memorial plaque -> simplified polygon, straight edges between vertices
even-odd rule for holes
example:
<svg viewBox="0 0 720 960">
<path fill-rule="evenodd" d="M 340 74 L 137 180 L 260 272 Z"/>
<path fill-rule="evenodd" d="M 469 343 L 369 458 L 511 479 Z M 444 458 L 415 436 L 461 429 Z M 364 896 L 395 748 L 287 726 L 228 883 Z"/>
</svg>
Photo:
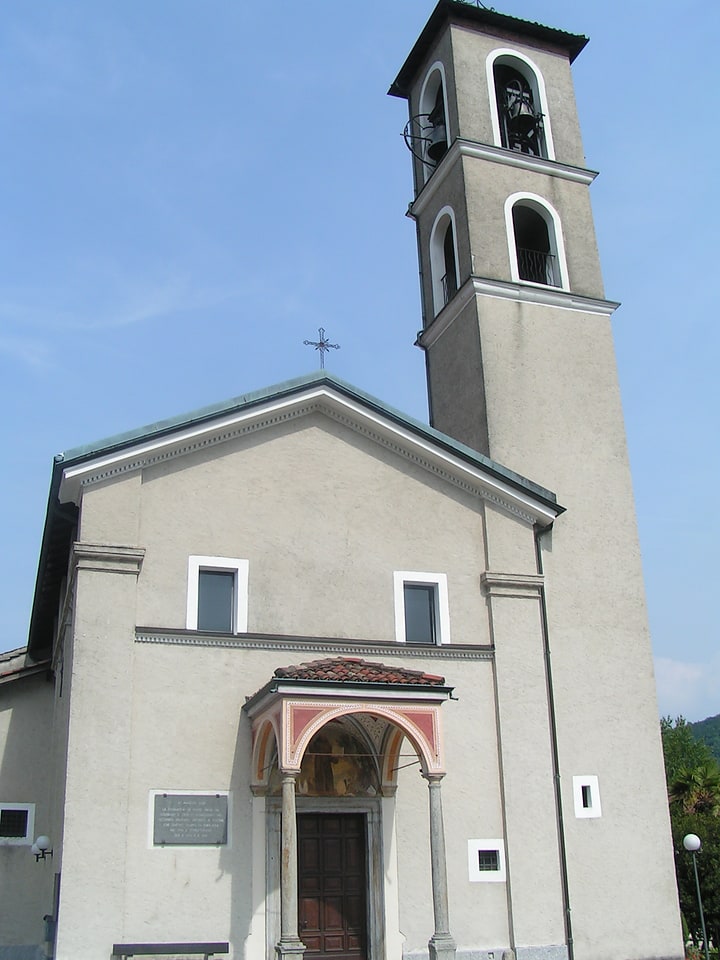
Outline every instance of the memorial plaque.
<svg viewBox="0 0 720 960">
<path fill-rule="evenodd" d="M 205 846 L 227 844 L 227 825 L 228 799 L 227 795 L 211 794 L 155 794 L 153 842 L 155 846 L 170 845 Z"/>
</svg>

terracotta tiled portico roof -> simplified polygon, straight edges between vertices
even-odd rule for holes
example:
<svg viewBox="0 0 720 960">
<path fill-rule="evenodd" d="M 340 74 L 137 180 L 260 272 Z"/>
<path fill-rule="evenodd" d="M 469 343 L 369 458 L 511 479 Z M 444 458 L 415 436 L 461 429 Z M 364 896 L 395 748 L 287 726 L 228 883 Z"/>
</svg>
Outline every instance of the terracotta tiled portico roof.
<svg viewBox="0 0 720 960">
<path fill-rule="evenodd" d="M 332 682 L 365 683 L 375 683 L 423 686 L 442 686 L 446 683 L 444 677 L 428 674 L 420 671 L 386 665 L 381 663 L 366 661 L 359 658 L 327 658 L 284 667 L 277 668 L 274 673 L 274 677 L 284 679 Z"/>
</svg>

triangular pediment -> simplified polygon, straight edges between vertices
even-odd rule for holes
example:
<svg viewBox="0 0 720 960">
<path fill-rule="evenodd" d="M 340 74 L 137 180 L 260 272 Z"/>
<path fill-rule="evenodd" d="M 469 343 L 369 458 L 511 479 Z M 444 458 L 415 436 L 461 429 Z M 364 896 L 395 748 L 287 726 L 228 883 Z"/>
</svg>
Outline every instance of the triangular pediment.
<svg viewBox="0 0 720 960">
<path fill-rule="evenodd" d="M 320 414 L 409 460 L 448 482 L 491 501 L 529 523 L 547 525 L 561 512 L 552 493 L 435 430 L 405 416 L 352 387 L 325 374 L 293 381 L 280 387 L 243 397 L 70 452 L 58 460 L 58 499 L 61 504 L 79 504 L 83 488 L 125 474 L 225 444 L 234 439 L 260 433 L 281 424 Z"/>
<path fill-rule="evenodd" d="M 547 527 L 563 511 L 553 493 L 428 426 L 405 415 L 344 382 L 322 372 L 157 423 L 69 451 L 55 458 L 30 628 L 30 648 L 44 651 L 54 618 L 58 593 L 67 571 L 67 560 L 76 527 L 78 511 L 84 489 L 172 462 L 176 469 L 197 460 L 198 451 L 222 457 L 225 450 L 237 449 L 237 440 L 252 437 L 272 442 L 278 436 L 277 427 L 301 426 L 321 418 L 361 437 L 366 451 L 378 446 L 400 463 L 403 459 L 416 471 L 424 471 L 441 482 L 487 501 L 526 524 Z"/>
</svg>

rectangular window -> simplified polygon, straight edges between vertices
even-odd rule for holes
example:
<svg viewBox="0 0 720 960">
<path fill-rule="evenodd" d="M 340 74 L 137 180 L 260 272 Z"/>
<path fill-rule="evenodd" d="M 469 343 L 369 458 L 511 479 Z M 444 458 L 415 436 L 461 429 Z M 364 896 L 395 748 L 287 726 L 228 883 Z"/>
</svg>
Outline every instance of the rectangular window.
<svg viewBox="0 0 720 960">
<path fill-rule="evenodd" d="M 497 849 L 487 850 L 482 849 L 477 851 L 478 855 L 478 867 L 479 871 L 497 871 L 499 868 L 499 853 Z"/>
<path fill-rule="evenodd" d="M 25 837 L 27 834 L 28 811 L 7 808 L 0 810 L 0 835 L 4 838 L 12 838 Z"/>
<path fill-rule="evenodd" d="M 22 803 L 5 803 L 0 805 L 0 845 L 28 845 L 33 843 L 34 817 L 34 804 Z"/>
<path fill-rule="evenodd" d="M 446 574 L 403 571 L 395 571 L 394 576 L 395 632 L 397 642 L 422 645 L 435 645 L 450 643 L 450 630 L 447 579 Z"/>
<path fill-rule="evenodd" d="M 198 604 L 197 629 L 219 632 L 232 632 L 235 584 L 235 574 L 229 571 L 209 570 L 200 570 L 198 585 Z"/>
<path fill-rule="evenodd" d="M 248 611 L 248 584 L 249 562 L 243 559 L 203 556 L 190 556 L 188 564 L 188 575 L 186 628 L 190 630 L 204 630 L 217 633 L 247 633 Z"/>
<path fill-rule="evenodd" d="M 594 775 L 573 776 L 573 794 L 575 814 L 576 818 L 599 818 L 602 814 L 601 808 L 598 777 Z"/>
<path fill-rule="evenodd" d="M 404 586 L 405 638 L 407 643 L 428 644 L 436 644 L 436 589 L 435 585 L 406 584 Z"/>
<path fill-rule="evenodd" d="M 469 881 L 474 882 L 504 882 L 506 878 L 506 870 L 504 852 L 504 845 L 502 839 L 473 839 L 468 841 L 468 859 Z"/>
</svg>

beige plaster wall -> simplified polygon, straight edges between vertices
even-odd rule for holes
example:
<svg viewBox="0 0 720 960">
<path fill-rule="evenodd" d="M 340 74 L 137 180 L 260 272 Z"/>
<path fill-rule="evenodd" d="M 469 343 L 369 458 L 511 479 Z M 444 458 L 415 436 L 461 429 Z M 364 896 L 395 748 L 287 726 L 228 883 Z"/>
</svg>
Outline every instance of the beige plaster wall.
<svg viewBox="0 0 720 960">
<path fill-rule="evenodd" d="M 234 556 L 249 560 L 249 631 L 254 632 L 394 640 L 393 570 L 448 573 L 454 643 L 486 643 L 489 638 L 477 581 L 482 568 L 481 514 L 478 501 L 382 447 L 324 417 L 313 417 L 204 453 L 146 471 L 140 498 L 140 537 L 147 551 L 138 588 L 138 623 L 170 627 L 184 627 L 188 555 Z"/>
<path fill-rule="evenodd" d="M 254 888 L 250 864 L 257 859 L 249 781 L 250 731 L 241 704 L 270 678 L 276 667 L 320 656 L 306 647 L 272 651 L 135 642 L 135 624 L 184 630 L 189 554 L 248 558 L 250 632 L 389 641 L 394 639 L 393 570 L 447 573 L 452 637 L 454 644 L 489 644 L 491 637 L 487 600 L 479 584 L 486 565 L 484 504 L 378 444 L 320 415 L 314 415 L 85 490 L 82 508 L 82 539 L 140 547 L 145 552 L 137 577 L 96 558 L 77 572 L 63 868 L 63 908 L 58 960 L 89 960 L 114 940 L 230 939 L 237 957 L 258 919 L 252 915 L 265 891 Z M 467 948 L 508 943 L 504 884 L 470 884 L 467 873 L 467 839 L 503 836 L 491 661 L 404 658 L 399 652 L 369 658 L 444 674 L 461 699 L 444 707 L 449 774 L 444 790 L 455 935 Z M 156 849 L 148 840 L 151 790 L 229 790 L 231 795 L 231 844 L 221 849 Z M 427 842 L 427 789 L 414 766 L 399 785 L 397 822 L 401 931 L 413 949 L 424 949 L 429 933 L 429 854 L 415 870 L 414 860 Z M 492 509 L 497 562 L 533 569 L 532 535 L 527 524 Z M 100 861 L 93 854 L 100 843 L 107 853 Z M 257 935 L 248 956 L 259 956 Z"/>
<path fill-rule="evenodd" d="M 532 304 L 478 299 L 478 328 L 481 341 L 489 453 L 495 459 L 555 491 L 566 511 L 542 541 L 567 841 L 573 924 L 578 956 L 597 956 L 630 939 L 631 926 L 647 931 L 637 955 L 670 954 L 681 947 L 654 684 L 638 542 L 610 322 L 604 318 Z M 574 818 L 572 776 L 599 775 L 603 814 L 600 820 Z M 445 419 L 435 425 L 453 434 L 452 404 L 465 405 L 456 382 L 444 381 L 440 364 L 432 393 Z M 619 874 L 607 870 L 608 860 L 624 864 Z M 618 904 L 633 905 L 625 912 Z"/>
<path fill-rule="evenodd" d="M 475 663 L 448 663 L 441 668 L 457 699 L 443 705 L 442 711 L 448 773 L 441 785 L 446 839 L 451 931 L 461 951 L 494 950 L 509 944 L 509 938 L 506 883 L 470 882 L 468 871 L 468 839 L 499 839 L 505 836 L 499 777 L 493 670 L 491 662 Z M 433 932 L 433 911 L 430 878 L 428 788 L 416 765 L 400 771 L 397 799 L 398 875 L 400 895 L 400 927 L 405 936 L 404 953 L 427 953 L 427 942 Z M 440 664 L 430 662 L 424 665 L 426 670 L 441 670 Z M 410 746 L 406 741 L 402 752 L 410 754 Z M 402 762 L 413 762 L 409 754 Z"/>
<path fill-rule="evenodd" d="M 51 805 L 51 734 L 53 703 L 53 687 L 42 674 L 0 684 L 0 803 L 35 803 L 35 823 L 33 839 L 45 833 L 54 841 L 50 823 Z M 52 912 L 54 863 L 52 858 L 36 862 L 29 845 L 0 845 L 0 946 L 40 945 L 43 938 L 43 916 Z"/>
<path fill-rule="evenodd" d="M 567 263 L 569 289 L 575 294 L 602 299 L 604 293 L 595 237 L 589 191 L 584 184 L 496 163 L 488 164 L 466 157 L 463 162 L 468 218 L 468 229 L 474 256 L 474 275 L 511 280 L 510 259 L 505 213 L 505 200 L 516 192 L 532 193 L 547 201 L 556 211 L 560 219 Z"/>
<path fill-rule="evenodd" d="M 72 676 L 64 677 L 68 730 L 63 839 L 61 852 L 62 880 L 61 904 L 56 956 L 61 960 L 80 960 L 110 953 L 124 908 L 126 840 L 128 808 L 128 780 L 132 762 L 132 730 L 131 721 L 136 585 L 136 577 L 98 556 L 85 560 L 76 574 Z M 121 511 L 118 520 L 121 525 L 126 521 Z"/>
</svg>

